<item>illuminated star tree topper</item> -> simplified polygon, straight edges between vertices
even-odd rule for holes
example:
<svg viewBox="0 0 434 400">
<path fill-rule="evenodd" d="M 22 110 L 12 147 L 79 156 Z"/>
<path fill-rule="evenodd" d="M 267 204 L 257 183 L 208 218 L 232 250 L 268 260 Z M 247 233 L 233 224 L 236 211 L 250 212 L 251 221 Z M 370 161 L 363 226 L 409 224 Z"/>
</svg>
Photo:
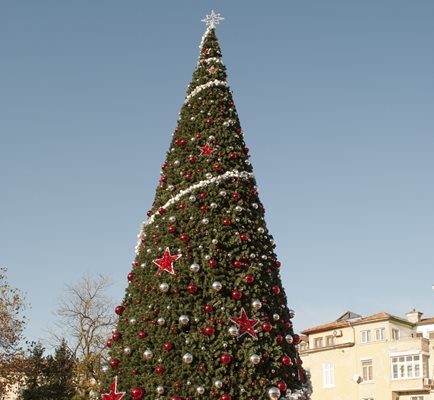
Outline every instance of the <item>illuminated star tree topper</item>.
<svg viewBox="0 0 434 400">
<path fill-rule="evenodd" d="M 221 20 L 224 20 L 220 13 L 215 13 L 213 9 L 211 13 L 212 14 L 206 15 L 206 18 L 201 20 L 201 21 L 206 23 L 206 24 L 209 28 L 213 29 L 219 24 Z"/>
</svg>

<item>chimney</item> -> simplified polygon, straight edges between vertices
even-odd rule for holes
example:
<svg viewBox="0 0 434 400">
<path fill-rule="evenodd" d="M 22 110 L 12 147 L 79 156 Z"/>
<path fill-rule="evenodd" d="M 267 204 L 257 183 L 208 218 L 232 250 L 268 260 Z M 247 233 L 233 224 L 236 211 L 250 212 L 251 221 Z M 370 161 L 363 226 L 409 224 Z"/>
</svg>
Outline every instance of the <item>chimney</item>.
<svg viewBox="0 0 434 400">
<path fill-rule="evenodd" d="M 414 308 L 413 310 L 407 313 L 406 316 L 409 322 L 416 324 L 420 322 L 421 321 L 421 317 L 423 314 L 422 312 L 416 311 Z"/>
</svg>

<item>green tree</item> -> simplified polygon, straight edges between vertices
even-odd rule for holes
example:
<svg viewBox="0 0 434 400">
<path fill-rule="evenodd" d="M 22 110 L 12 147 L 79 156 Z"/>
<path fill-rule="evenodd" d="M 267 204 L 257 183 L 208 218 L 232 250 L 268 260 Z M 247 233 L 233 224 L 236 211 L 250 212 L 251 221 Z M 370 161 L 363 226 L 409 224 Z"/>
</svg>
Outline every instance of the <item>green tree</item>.
<svg viewBox="0 0 434 400">
<path fill-rule="evenodd" d="M 76 393 L 73 380 L 73 373 L 75 364 L 75 360 L 65 341 L 63 341 L 55 350 L 53 355 L 44 356 L 45 349 L 39 344 L 33 345 L 30 351 L 30 355 L 28 359 L 26 375 L 26 384 L 21 393 L 19 399 L 22 400 L 71 400 Z"/>
<path fill-rule="evenodd" d="M 211 23 L 201 41 L 199 58 L 162 171 L 153 206 L 140 232 L 133 269 L 128 275 L 129 283 L 123 303 L 115 309 L 120 316 L 116 330 L 108 342 L 111 352 L 110 366 L 102 393 L 104 400 L 118 398 L 115 391 L 126 392 L 125 399 L 165 399 L 178 400 L 214 398 L 222 400 L 251 400 L 276 399 L 286 395 L 290 398 L 307 399 L 309 395 L 303 385 L 305 378 L 297 348 L 298 336 L 294 334 L 292 323 L 294 312 L 289 308 L 279 272 L 280 264 L 274 252 L 275 245 L 265 223 L 264 214 L 243 134 L 229 87 L 213 22 Z M 116 389 L 113 380 L 116 375 L 118 380 Z"/>
</svg>

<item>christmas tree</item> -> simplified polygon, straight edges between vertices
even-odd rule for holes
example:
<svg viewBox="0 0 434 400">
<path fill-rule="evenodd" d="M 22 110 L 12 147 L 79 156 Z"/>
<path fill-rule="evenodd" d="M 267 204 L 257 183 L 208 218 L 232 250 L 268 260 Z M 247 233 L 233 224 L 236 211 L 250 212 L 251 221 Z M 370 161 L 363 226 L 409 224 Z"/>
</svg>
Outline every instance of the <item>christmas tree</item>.
<svg viewBox="0 0 434 400">
<path fill-rule="evenodd" d="M 242 131 L 228 83 L 215 28 L 221 17 L 213 12 L 204 20 L 208 25 L 200 45 L 200 54 L 162 170 L 153 206 L 141 229 L 132 270 L 128 275 L 129 282 L 123 303 L 114 310 L 119 316 L 118 326 L 107 343 L 111 352 L 102 393 L 102 400 L 129 399 L 186 400 L 193 399 L 248 400 L 309 398 L 309 389 L 298 352 L 299 337 L 293 331 L 292 320 L 294 313 L 288 306 L 279 271 L 281 266 L 274 252 L 275 245 L 264 220 L 264 209 L 259 197 Z"/>
</svg>

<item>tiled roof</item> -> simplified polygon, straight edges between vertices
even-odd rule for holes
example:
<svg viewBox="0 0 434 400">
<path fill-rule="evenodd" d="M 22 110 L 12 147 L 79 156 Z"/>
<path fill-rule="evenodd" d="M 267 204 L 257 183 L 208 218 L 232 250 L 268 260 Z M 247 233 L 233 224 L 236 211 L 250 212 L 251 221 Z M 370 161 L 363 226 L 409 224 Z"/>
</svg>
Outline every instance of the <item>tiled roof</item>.
<svg viewBox="0 0 434 400">
<path fill-rule="evenodd" d="M 350 326 L 355 325 L 359 325 L 365 323 L 373 322 L 379 320 L 395 319 L 405 323 L 410 324 L 408 320 L 393 315 L 385 312 L 381 312 L 357 319 L 349 320 L 338 320 L 328 323 L 317 326 L 303 330 L 302 333 L 308 335 L 313 333 L 339 329 Z M 434 317 L 432 320 L 434 321 Z"/>
<path fill-rule="evenodd" d="M 422 318 L 418 325 L 430 324 L 434 324 L 434 317 L 429 317 L 431 318 Z"/>
</svg>

